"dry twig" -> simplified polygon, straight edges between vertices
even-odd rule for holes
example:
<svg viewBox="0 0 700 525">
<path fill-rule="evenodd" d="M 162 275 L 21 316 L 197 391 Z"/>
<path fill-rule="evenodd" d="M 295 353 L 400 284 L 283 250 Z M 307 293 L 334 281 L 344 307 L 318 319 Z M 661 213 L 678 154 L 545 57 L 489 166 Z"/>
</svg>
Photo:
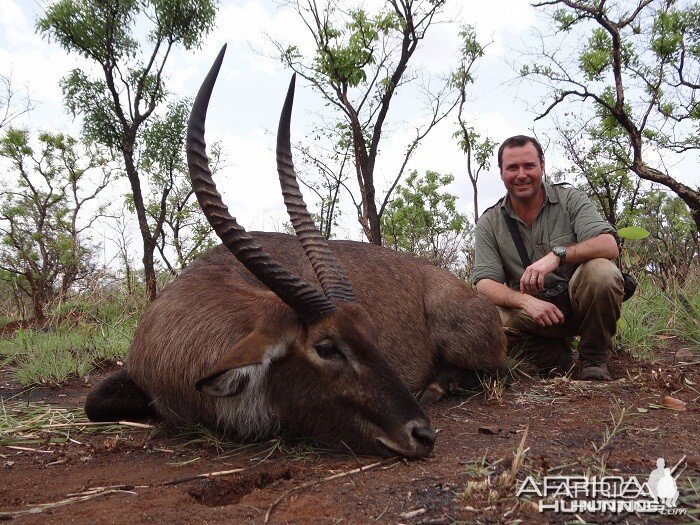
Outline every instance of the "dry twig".
<svg viewBox="0 0 700 525">
<path fill-rule="evenodd" d="M 123 493 L 136 494 L 127 490 L 111 489 L 99 491 L 83 495 L 71 497 L 55 502 L 34 505 L 27 509 L 12 511 L 0 512 L 0 520 L 5 519 L 11 519 L 18 516 L 28 514 L 35 514 L 40 513 L 46 510 L 78 502 L 85 501 L 98 497 L 114 493 Z"/>
<path fill-rule="evenodd" d="M 239 473 L 245 470 L 244 468 L 230 470 L 204 473 L 196 475 L 183 477 L 168 481 L 147 485 L 139 485 L 127 484 L 98 487 L 92 487 L 84 492 L 72 493 L 65 499 L 60 501 L 34 505 L 27 509 L 11 511 L 0 512 L 0 520 L 5 519 L 10 519 L 18 515 L 40 513 L 44 510 L 70 504 L 84 501 L 108 494 L 117 493 L 124 493 L 135 494 L 134 489 L 169 486 L 179 484 L 198 479 L 207 479 L 232 474 Z"/>
</svg>

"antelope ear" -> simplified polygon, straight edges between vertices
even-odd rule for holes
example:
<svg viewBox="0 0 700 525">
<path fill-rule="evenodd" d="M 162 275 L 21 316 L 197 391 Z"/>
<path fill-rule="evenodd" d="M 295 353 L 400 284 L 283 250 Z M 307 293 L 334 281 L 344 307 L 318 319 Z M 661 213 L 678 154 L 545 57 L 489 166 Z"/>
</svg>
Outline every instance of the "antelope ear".
<svg viewBox="0 0 700 525">
<path fill-rule="evenodd" d="M 242 392 L 248 385 L 252 378 L 257 381 L 262 380 L 268 369 L 271 362 L 285 355 L 289 347 L 289 342 L 279 338 L 272 339 L 268 334 L 253 331 L 228 352 L 205 377 L 197 381 L 195 388 L 199 391 L 217 397 L 233 396 Z"/>
</svg>

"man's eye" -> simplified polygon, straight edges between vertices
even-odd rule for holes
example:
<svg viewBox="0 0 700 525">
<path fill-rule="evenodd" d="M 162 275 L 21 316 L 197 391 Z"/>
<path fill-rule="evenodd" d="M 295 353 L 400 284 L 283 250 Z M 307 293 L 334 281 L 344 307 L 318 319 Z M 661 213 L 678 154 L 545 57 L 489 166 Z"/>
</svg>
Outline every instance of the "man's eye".
<svg viewBox="0 0 700 525">
<path fill-rule="evenodd" d="M 336 345 L 332 343 L 328 342 L 329 343 L 321 343 L 314 346 L 314 348 L 319 356 L 323 359 L 330 359 L 340 357 L 342 357 L 342 354 Z"/>
</svg>

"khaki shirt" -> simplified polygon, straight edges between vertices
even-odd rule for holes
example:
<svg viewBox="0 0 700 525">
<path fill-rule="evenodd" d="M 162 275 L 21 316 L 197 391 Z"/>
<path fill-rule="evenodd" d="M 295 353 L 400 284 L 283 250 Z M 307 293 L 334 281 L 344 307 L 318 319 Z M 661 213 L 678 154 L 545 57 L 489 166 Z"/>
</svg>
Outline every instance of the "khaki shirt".
<svg viewBox="0 0 700 525">
<path fill-rule="evenodd" d="M 611 224 L 602 218 L 590 200 L 583 192 L 568 185 L 551 185 L 543 183 L 545 191 L 544 203 L 531 228 L 521 221 L 512 208 L 508 194 L 495 205 L 485 211 L 477 222 L 475 237 L 475 266 L 472 279 L 473 284 L 484 278 L 507 284 L 511 289 L 519 290 L 519 281 L 525 270 L 503 214 L 503 210 L 516 220 L 531 262 L 535 262 L 549 253 L 554 246 L 565 246 L 592 238 L 604 233 L 617 234 Z M 564 264 L 555 270 L 544 285 L 549 288 L 553 282 L 570 278 L 577 266 L 573 264 Z"/>
</svg>

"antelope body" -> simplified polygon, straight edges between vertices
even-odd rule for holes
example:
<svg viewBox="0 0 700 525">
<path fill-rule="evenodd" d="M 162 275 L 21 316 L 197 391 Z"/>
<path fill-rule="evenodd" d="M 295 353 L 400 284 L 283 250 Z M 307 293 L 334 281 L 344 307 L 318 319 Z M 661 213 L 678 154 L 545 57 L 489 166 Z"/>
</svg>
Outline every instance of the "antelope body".
<svg viewBox="0 0 700 525">
<path fill-rule="evenodd" d="M 207 252 L 185 269 L 147 309 L 137 328 L 125 371 L 118 372 L 92 391 L 86 402 L 86 412 L 92 420 L 113 420 L 157 415 L 174 424 L 198 422 L 245 436 L 263 436 L 281 428 L 291 433 L 351 447 L 355 451 L 421 457 L 431 452 L 436 435 L 414 394 L 424 403 L 436 400 L 453 387 L 478 384 L 478 373 L 496 373 L 504 368 L 505 342 L 496 309 L 490 302 L 447 271 L 389 249 L 366 243 L 323 240 L 306 210 L 293 171 L 289 141 L 289 124 L 293 94 L 292 83 L 282 114 L 278 136 L 278 169 L 287 207 L 297 235 L 257 232 L 248 235 L 228 213 L 212 183 L 204 153 L 203 125 L 208 100 L 223 57 L 223 48 L 195 101 L 188 129 L 188 159 L 194 188 L 202 209 L 224 244 Z"/>
</svg>

